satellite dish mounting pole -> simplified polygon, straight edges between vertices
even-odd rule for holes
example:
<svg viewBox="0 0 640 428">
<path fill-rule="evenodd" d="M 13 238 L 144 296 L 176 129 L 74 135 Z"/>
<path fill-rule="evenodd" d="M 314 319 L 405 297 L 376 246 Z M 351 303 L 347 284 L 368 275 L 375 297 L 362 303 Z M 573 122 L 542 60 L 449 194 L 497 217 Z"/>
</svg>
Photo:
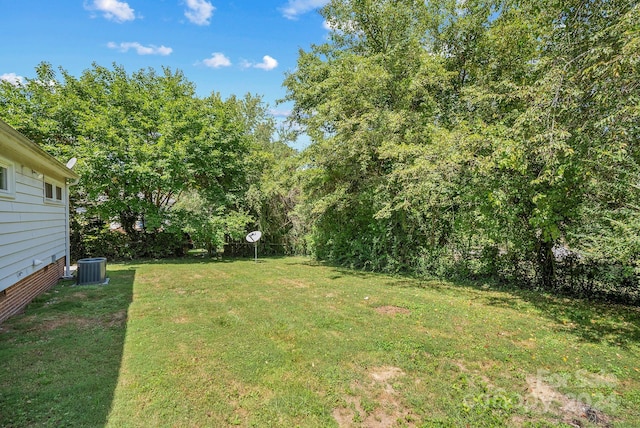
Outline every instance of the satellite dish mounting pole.
<svg viewBox="0 0 640 428">
<path fill-rule="evenodd" d="M 254 243 L 254 248 L 255 260 L 256 264 L 258 259 L 257 256 L 257 250 L 258 240 L 261 238 L 262 234 L 260 231 L 254 231 L 250 233 L 246 236 L 246 240 L 251 243 Z"/>
</svg>

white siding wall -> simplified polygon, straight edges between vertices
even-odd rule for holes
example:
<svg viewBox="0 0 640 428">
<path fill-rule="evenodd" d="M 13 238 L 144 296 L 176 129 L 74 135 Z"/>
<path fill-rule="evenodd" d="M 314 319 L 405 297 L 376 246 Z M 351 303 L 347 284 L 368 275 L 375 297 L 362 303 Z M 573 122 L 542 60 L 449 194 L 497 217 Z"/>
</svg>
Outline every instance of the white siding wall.
<svg viewBox="0 0 640 428">
<path fill-rule="evenodd" d="M 45 202 L 43 176 L 32 171 L 31 167 L 14 164 L 15 172 L 15 194 L 9 198 L 0 196 L 0 290 L 5 289 L 31 274 L 53 262 L 65 255 L 65 211 L 66 189 L 62 182 L 53 180 L 54 183 L 63 188 L 63 203 L 53 203 Z M 41 264 L 34 266 L 34 260 L 42 260 Z"/>
</svg>

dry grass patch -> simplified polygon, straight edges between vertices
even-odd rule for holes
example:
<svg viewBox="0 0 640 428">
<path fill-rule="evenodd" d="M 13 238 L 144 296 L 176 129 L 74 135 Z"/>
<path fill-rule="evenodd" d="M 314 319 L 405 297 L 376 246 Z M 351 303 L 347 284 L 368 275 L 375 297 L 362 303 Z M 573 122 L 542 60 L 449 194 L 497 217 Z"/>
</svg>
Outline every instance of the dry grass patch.
<svg viewBox="0 0 640 428">
<path fill-rule="evenodd" d="M 64 326 L 72 326 L 78 328 L 85 329 L 93 327 L 97 324 L 95 319 L 87 318 L 83 317 L 67 316 L 63 316 L 52 319 L 43 320 L 37 324 L 33 330 L 46 331 L 51 331 L 60 328 Z"/>
<path fill-rule="evenodd" d="M 394 316 L 398 314 L 407 315 L 411 314 L 410 310 L 402 307 L 387 305 L 383 306 L 375 307 L 375 311 L 379 314 L 384 315 L 389 315 Z"/>
<path fill-rule="evenodd" d="M 102 324 L 111 327 L 121 327 L 125 326 L 127 319 L 127 312 L 126 308 L 121 310 L 117 311 L 107 317 L 107 321 Z"/>
<path fill-rule="evenodd" d="M 294 287 L 295 288 L 305 289 L 310 287 L 311 285 L 310 283 L 302 280 L 296 279 L 283 278 L 278 281 L 282 284 Z"/>
</svg>

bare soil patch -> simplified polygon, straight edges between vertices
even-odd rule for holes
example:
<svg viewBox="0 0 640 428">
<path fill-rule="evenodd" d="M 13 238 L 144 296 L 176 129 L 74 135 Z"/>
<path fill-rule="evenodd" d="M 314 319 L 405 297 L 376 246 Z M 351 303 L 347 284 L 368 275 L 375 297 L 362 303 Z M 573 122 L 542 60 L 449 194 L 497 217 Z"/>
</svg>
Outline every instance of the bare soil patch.
<svg viewBox="0 0 640 428">
<path fill-rule="evenodd" d="M 400 369 L 396 367 L 390 366 L 382 366 L 384 367 L 375 368 L 371 369 L 369 373 L 370 377 L 375 381 L 379 383 L 386 383 L 391 380 L 398 377 L 405 375 L 405 373 Z"/>
<path fill-rule="evenodd" d="M 529 376 L 526 379 L 529 393 L 525 401 L 527 405 L 555 414 L 561 418 L 563 422 L 571 426 L 582 427 L 588 423 L 603 427 L 611 427 L 611 418 L 599 410 L 580 400 L 566 395 L 556 390 L 553 386 L 536 376 Z"/>
<path fill-rule="evenodd" d="M 361 427 L 372 428 L 385 428 L 397 426 L 415 427 L 414 418 L 410 410 L 401 401 L 392 384 L 394 380 L 406 375 L 401 369 L 391 366 L 385 366 L 370 369 L 368 375 L 371 381 L 365 384 L 356 381 L 351 385 L 355 394 L 344 397 L 347 405 L 343 407 L 335 408 L 332 413 L 333 417 L 341 428 Z M 368 408 L 372 402 L 375 407 L 371 410 L 367 410 L 364 403 L 369 403 Z"/>
</svg>

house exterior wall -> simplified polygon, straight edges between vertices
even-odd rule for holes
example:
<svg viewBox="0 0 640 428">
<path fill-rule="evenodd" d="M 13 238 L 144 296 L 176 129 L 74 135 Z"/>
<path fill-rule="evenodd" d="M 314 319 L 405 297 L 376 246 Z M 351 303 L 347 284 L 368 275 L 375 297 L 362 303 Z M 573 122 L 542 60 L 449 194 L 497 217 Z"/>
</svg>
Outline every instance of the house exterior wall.
<svg viewBox="0 0 640 428">
<path fill-rule="evenodd" d="M 15 192 L 10 197 L 0 196 L 0 291 L 6 289 L 19 281 L 64 257 L 66 249 L 65 203 L 66 197 L 66 186 L 60 181 L 47 177 L 28 166 L 13 164 Z M 54 195 L 50 200 L 45 197 L 44 188 L 46 182 L 52 183 Z M 57 200 L 55 193 L 56 187 L 62 188 L 62 200 Z"/>
<path fill-rule="evenodd" d="M 0 321 L 18 312 L 36 296 L 53 285 L 63 275 L 68 241 L 67 208 L 67 180 L 78 180 L 77 175 L 0 119 Z"/>
<path fill-rule="evenodd" d="M 8 288 L 0 292 L 0 323 L 8 318 L 21 312 L 25 307 L 29 303 L 36 297 L 56 284 L 59 279 L 63 274 L 65 265 L 65 256 L 39 270 L 35 273 L 24 278 Z"/>
</svg>

